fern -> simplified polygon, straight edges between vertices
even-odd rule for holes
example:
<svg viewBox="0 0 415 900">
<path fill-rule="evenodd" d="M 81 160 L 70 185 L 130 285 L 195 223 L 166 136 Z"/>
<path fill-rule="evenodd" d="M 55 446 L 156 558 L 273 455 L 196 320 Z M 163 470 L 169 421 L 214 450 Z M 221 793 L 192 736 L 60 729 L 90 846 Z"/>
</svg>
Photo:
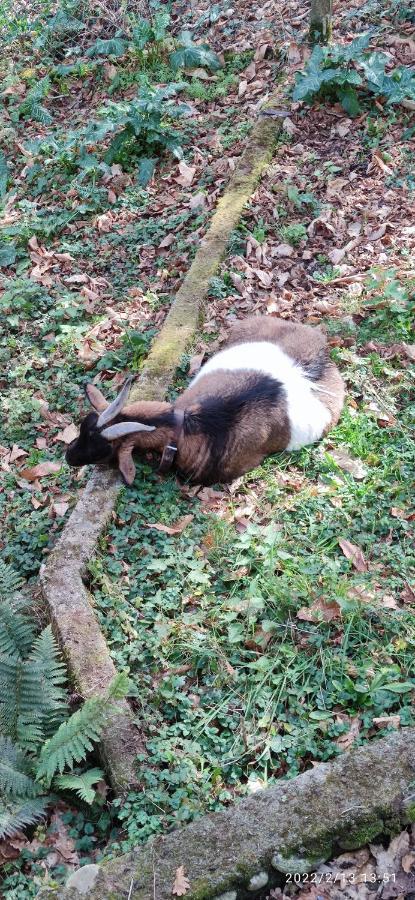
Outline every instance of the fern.
<svg viewBox="0 0 415 900">
<path fill-rule="evenodd" d="M 51 85 L 50 78 L 45 76 L 29 91 L 26 97 L 19 107 L 18 112 L 19 118 L 20 116 L 38 121 L 44 125 L 48 125 L 54 120 L 49 111 L 39 102 L 48 95 Z"/>
<path fill-rule="evenodd" d="M 38 796 L 40 792 L 40 788 L 31 776 L 32 770 L 31 762 L 24 751 L 13 743 L 9 738 L 0 735 L 0 792 L 6 794 L 10 797 L 24 796 L 30 798 Z"/>
<path fill-rule="evenodd" d="M 8 178 L 9 177 L 7 161 L 3 151 L 0 151 L 0 199 L 4 196 L 7 190 Z M 1 568 L 0 570 L 0 580 L 1 578 Z M 4 565 L 4 563 L 1 564 Z"/>
<path fill-rule="evenodd" d="M 57 788 L 74 791 L 85 802 L 92 803 L 97 795 L 93 785 L 103 777 L 100 769 L 93 769 L 84 773 L 68 772 L 63 774 L 65 768 L 72 769 L 74 762 L 82 762 L 102 733 L 108 711 L 115 702 L 127 693 L 130 682 L 124 673 L 116 676 L 105 694 L 91 698 L 67 720 L 68 710 L 65 688 L 66 674 L 50 625 L 36 636 L 33 624 L 21 608 L 22 604 L 15 595 L 22 582 L 12 568 L 0 562 L 0 608 L 0 840 L 14 834 L 24 826 L 33 824 L 42 818 L 52 798 L 45 793 L 57 772 L 61 773 L 55 782 Z"/>
<path fill-rule="evenodd" d="M 93 744 L 100 739 L 107 715 L 115 700 L 124 696 L 128 686 L 128 678 L 122 673 L 114 678 L 106 695 L 91 698 L 85 701 L 84 705 L 71 716 L 67 721 L 62 723 L 56 732 L 42 747 L 39 764 L 37 768 L 37 779 L 44 778 L 49 786 L 56 772 L 62 773 L 66 767 L 72 767 L 74 763 L 85 759 L 87 753 L 93 749 Z"/>
<path fill-rule="evenodd" d="M 24 615 L 16 610 L 11 603 L 6 603 L 2 602 L 0 606 L 0 656 L 23 658 L 29 651 L 34 638 L 34 630 L 32 625 Z"/>
<path fill-rule="evenodd" d="M 14 835 L 19 831 L 26 826 L 35 824 L 44 817 L 51 798 L 44 796 L 22 802 L 23 801 L 2 800 L 0 797 L 0 840 Z"/>
<path fill-rule="evenodd" d="M 0 600 L 7 600 L 18 591 L 22 584 L 22 579 L 12 567 L 0 559 Z M 1 177 L 2 155 L 0 153 L 0 179 Z"/>
<path fill-rule="evenodd" d="M 92 804 L 96 795 L 96 789 L 92 786 L 102 780 L 105 774 L 98 768 L 93 768 L 81 774 L 73 774 L 57 776 L 54 781 L 54 786 L 63 790 L 69 790 L 74 791 L 85 803 Z"/>
</svg>

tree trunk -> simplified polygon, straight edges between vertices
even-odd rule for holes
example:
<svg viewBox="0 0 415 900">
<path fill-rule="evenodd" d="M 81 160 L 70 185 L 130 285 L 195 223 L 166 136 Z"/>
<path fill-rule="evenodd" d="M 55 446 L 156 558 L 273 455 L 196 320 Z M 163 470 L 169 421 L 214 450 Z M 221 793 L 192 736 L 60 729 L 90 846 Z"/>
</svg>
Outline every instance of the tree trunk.
<svg viewBox="0 0 415 900">
<path fill-rule="evenodd" d="M 332 32 L 332 22 L 333 0 L 311 0 L 311 12 L 310 21 L 309 40 L 312 45 L 318 44 L 325 44 L 331 40 Z"/>
</svg>

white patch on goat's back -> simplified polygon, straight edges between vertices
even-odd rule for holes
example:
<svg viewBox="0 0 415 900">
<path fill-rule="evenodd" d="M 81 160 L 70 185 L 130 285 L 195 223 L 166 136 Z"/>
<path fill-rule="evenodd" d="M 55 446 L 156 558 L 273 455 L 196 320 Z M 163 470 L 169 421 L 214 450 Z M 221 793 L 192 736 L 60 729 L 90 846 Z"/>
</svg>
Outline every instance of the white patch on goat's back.
<svg viewBox="0 0 415 900">
<path fill-rule="evenodd" d="M 193 385 L 201 380 L 205 375 L 221 371 L 251 371 L 260 372 L 279 381 L 284 387 L 291 434 L 286 450 L 296 450 L 321 438 L 325 428 L 329 424 L 331 417 L 330 411 L 312 390 L 312 384 L 299 365 L 274 343 L 265 341 L 242 343 L 226 348 L 215 355 L 203 366 L 191 383 Z"/>
</svg>

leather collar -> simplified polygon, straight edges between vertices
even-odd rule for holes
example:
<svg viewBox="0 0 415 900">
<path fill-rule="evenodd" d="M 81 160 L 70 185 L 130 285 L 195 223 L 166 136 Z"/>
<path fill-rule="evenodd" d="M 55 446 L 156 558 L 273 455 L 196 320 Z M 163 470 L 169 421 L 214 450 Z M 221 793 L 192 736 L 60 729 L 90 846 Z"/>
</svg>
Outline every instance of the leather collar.
<svg viewBox="0 0 415 900">
<path fill-rule="evenodd" d="M 164 474 L 170 471 L 175 459 L 177 451 L 177 444 L 183 429 L 184 417 L 184 410 L 174 410 L 174 414 L 175 422 L 173 434 L 170 442 L 164 447 L 158 471 L 162 474 Z"/>
</svg>

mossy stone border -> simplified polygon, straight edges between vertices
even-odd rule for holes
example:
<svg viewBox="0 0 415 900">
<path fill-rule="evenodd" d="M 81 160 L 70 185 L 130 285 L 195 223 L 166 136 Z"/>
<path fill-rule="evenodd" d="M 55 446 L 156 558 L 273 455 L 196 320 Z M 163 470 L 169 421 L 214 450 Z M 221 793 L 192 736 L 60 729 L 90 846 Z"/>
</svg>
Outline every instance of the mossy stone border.
<svg viewBox="0 0 415 900">
<path fill-rule="evenodd" d="M 96 469 L 92 475 L 57 543 L 41 570 L 40 577 L 44 597 L 55 632 L 63 649 L 75 687 L 83 697 L 104 691 L 115 674 L 115 668 L 95 615 L 86 583 L 87 563 L 92 556 L 100 534 L 109 520 L 122 485 L 117 473 Z M 210 280 L 217 272 L 225 253 L 229 238 L 254 190 L 262 173 L 271 160 L 280 123 L 268 120 L 255 123 L 245 149 L 212 218 L 210 225 L 149 354 L 145 368 L 131 393 L 131 400 L 164 398 L 183 354 L 194 340 L 208 294 Z M 134 726 L 132 713 L 127 701 L 120 701 L 116 713 L 108 719 L 100 747 L 102 760 L 115 793 L 122 793 L 137 781 L 134 759 L 141 748 L 139 731 Z"/>
<path fill-rule="evenodd" d="M 263 900 L 275 884 L 283 884 L 287 873 L 308 873 L 342 849 L 356 849 L 382 835 L 392 834 L 415 819 L 415 728 L 407 728 L 340 756 L 331 763 L 323 763 L 297 777 L 257 793 L 235 804 L 228 810 L 205 816 L 186 827 L 160 837 L 128 854 L 76 871 L 69 879 L 65 889 L 43 889 L 38 900 L 78 900 L 81 895 L 93 900 L 171 900 L 175 874 L 178 866 L 183 866 L 191 886 L 185 900 Z"/>
</svg>

